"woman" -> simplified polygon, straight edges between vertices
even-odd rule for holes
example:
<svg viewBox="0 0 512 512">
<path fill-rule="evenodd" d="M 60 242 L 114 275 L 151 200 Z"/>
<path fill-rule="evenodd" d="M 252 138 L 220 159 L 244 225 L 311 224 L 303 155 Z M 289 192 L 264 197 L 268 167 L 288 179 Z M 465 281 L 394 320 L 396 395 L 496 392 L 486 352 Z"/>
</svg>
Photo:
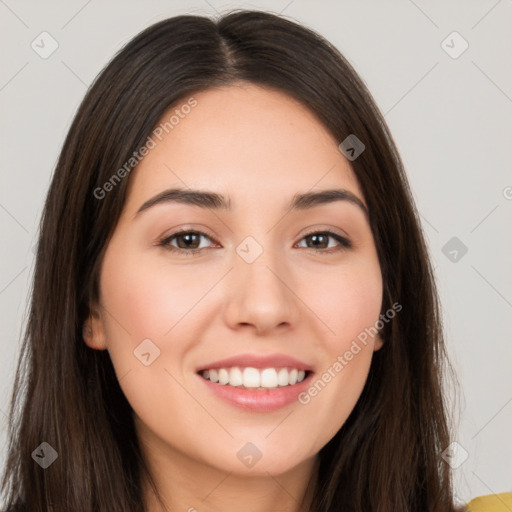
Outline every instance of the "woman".
<svg viewBox="0 0 512 512">
<path fill-rule="evenodd" d="M 451 442 L 441 383 L 447 364 L 435 285 L 420 224 L 396 147 L 368 90 L 339 52 L 312 31 L 269 13 L 242 11 L 215 20 L 183 15 L 154 24 L 126 45 L 97 78 L 81 105 L 66 140 L 48 194 L 41 224 L 30 313 L 11 404 L 9 453 L 3 481 L 6 506 L 12 510 L 65 511 L 262 510 L 305 511 L 454 511 L 450 468 L 441 455 Z"/>
</svg>

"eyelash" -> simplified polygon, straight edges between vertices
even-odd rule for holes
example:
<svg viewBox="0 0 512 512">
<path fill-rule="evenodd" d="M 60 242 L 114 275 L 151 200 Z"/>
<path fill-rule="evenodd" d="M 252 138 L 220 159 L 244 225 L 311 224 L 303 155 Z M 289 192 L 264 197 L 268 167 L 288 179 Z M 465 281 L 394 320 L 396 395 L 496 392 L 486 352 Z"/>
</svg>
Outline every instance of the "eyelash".
<svg viewBox="0 0 512 512">
<path fill-rule="evenodd" d="M 207 233 L 199 230 L 191 230 L 183 229 L 175 232 L 169 236 L 159 241 L 157 245 L 163 247 L 170 252 L 183 254 L 187 256 L 192 256 L 204 249 L 205 248 L 187 249 L 178 248 L 170 245 L 170 241 L 179 235 L 190 234 L 194 234 L 203 236 L 215 242 Z M 336 248 L 323 249 L 317 250 L 313 248 L 305 248 L 315 252 L 324 255 L 345 250 L 352 248 L 352 243 L 348 239 L 337 234 L 331 231 L 312 231 L 305 234 L 301 240 L 301 241 L 311 235 L 327 235 L 339 242 L 340 246 Z"/>
</svg>

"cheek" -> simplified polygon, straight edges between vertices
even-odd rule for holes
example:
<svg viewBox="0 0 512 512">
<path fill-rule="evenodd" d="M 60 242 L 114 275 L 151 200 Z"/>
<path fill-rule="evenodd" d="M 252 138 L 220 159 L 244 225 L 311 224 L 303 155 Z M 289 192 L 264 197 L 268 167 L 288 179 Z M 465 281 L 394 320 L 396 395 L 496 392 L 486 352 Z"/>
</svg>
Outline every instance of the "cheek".
<svg viewBox="0 0 512 512">
<path fill-rule="evenodd" d="M 105 258 L 104 269 L 102 273 L 102 296 L 105 306 L 118 322 L 109 322 L 109 328 L 113 330 L 111 338 L 113 342 L 120 337 L 126 338 L 127 332 L 134 344 L 146 338 L 162 341 L 170 337 L 169 333 L 184 317 L 191 313 L 194 307 L 205 293 L 211 280 L 187 265 L 170 267 L 157 258 L 131 257 L 125 253 L 122 259 Z"/>
<path fill-rule="evenodd" d="M 352 341 L 368 328 L 374 326 L 379 317 L 382 304 L 382 280 L 378 262 L 371 265 L 350 265 L 331 268 L 326 272 L 321 272 L 310 276 L 311 282 L 315 282 L 315 287 L 309 287 L 307 304 L 311 304 L 311 308 L 321 320 L 326 330 L 324 335 L 319 338 L 325 350 L 331 354 L 339 353 L 346 350 Z"/>
<path fill-rule="evenodd" d="M 315 376 L 311 385 L 300 400 L 310 414 L 322 421 L 325 428 L 321 435 L 329 437 L 335 434 L 351 413 L 364 387 L 368 374 L 372 358 L 376 331 L 373 329 L 378 321 L 382 303 L 382 280 L 379 266 L 376 259 L 364 264 L 341 266 L 335 270 L 331 268 L 327 274 L 316 273 L 316 285 L 309 297 L 311 307 L 322 321 L 322 334 L 318 338 L 317 346 L 325 355 L 322 366 Z M 319 446 L 322 440 L 318 439 Z"/>
<path fill-rule="evenodd" d="M 180 435 L 180 424 L 173 415 L 178 410 L 181 416 L 200 415 L 193 400 L 186 400 L 181 388 L 175 381 L 182 382 L 184 378 L 182 366 L 187 353 L 198 338 L 194 329 L 200 329 L 198 322 L 198 303 L 211 285 L 212 277 L 199 272 L 189 265 L 171 266 L 162 259 L 133 253 L 121 247 L 112 246 L 105 256 L 101 276 L 101 288 L 102 304 L 106 311 L 104 324 L 108 342 L 108 350 L 117 376 L 124 393 L 133 408 L 146 423 L 158 428 L 162 422 L 167 426 L 169 435 L 173 438 Z M 146 365 L 136 356 L 148 352 L 150 364 Z M 167 412 L 161 409 L 164 404 L 168 404 Z"/>
</svg>

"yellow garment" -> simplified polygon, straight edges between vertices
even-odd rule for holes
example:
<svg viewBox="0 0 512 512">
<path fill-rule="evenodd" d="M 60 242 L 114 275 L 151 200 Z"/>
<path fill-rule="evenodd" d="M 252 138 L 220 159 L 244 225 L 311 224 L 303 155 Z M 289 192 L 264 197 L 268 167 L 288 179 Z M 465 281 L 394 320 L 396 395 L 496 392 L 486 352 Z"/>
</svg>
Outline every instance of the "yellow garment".
<svg viewBox="0 0 512 512">
<path fill-rule="evenodd" d="M 494 494 L 477 497 L 471 500 L 467 505 L 467 512 L 512 512 L 512 493 L 502 493 L 498 494 Z"/>
</svg>

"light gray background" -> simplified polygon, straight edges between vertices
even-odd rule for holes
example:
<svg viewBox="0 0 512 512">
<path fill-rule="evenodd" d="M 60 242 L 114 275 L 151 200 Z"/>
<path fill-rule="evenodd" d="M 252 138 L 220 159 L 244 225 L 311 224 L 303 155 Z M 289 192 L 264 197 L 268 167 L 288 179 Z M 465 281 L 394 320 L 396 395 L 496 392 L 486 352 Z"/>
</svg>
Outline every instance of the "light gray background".
<svg viewBox="0 0 512 512">
<path fill-rule="evenodd" d="M 0 300 L 2 357 L 0 361 L 2 448 L 5 457 L 5 422 L 34 261 L 33 248 L 42 205 L 63 140 L 88 85 L 117 50 L 143 28 L 166 17 L 186 13 L 209 15 L 240 7 L 278 11 L 320 32 L 340 49 L 364 79 L 387 120 L 403 158 L 422 219 L 436 271 L 444 313 L 446 341 L 462 387 L 461 414 L 453 417 L 460 447 L 453 464 L 457 495 L 461 502 L 482 494 L 512 491 L 512 349 L 511 336 L 512 300 L 512 149 L 512 57 L 512 0 L 452 1 L 403 0 L 389 1 L 324 1 L 290 0 L 246 2 L 198 1 L 86 1 L 49 2 L 0 0 L 1 66 L 0 70 L 1 146 L 0 224 L 1 230 Z M 42 59 L 30 46 L 43 30 L 49 32 L 60 46 L 48 59 Z M 455 30 L 470 44 L 458 58 L 452 58 L 440 44 Z M 441 250 L 453 236 L 457 237 L 469 250 L 454 263 Z M 447 39 L 452 52 L 461 48 L 459 40 Z"/>
</svg>

